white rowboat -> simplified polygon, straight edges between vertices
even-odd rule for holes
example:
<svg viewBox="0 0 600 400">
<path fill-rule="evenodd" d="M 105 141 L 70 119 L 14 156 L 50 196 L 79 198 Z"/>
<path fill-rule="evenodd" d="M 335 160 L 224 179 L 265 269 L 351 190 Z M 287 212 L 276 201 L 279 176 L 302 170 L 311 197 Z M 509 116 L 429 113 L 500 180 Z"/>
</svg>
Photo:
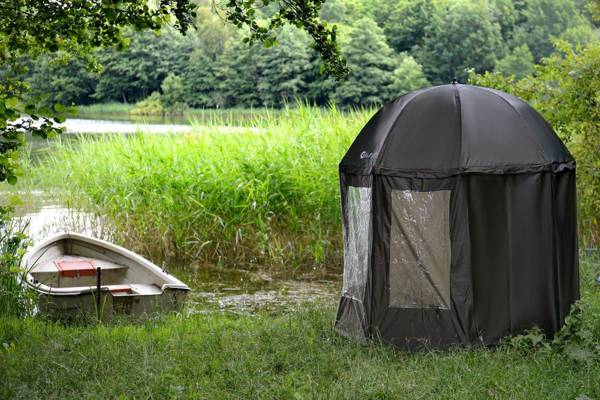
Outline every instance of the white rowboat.
<svg viewBox="0 0 600 400">
<path fill-rule="evenodd" d="M 22 261 L 21 266 L 26 272 L 25 280 L 28 287 L 39 293 L 39 311 L 50 316 L 62 317 L 75 317 L 83 313 L 91 313 L 103 319 L 109 319 L 115 315 L 146 315 L 182 309 L 189 287 L 176 278 L 144 258 L 126 249 L 111 243 L 72 232 L 66 232 L 54 235 L 41 242 L 27 252 Z"/>
</svg>

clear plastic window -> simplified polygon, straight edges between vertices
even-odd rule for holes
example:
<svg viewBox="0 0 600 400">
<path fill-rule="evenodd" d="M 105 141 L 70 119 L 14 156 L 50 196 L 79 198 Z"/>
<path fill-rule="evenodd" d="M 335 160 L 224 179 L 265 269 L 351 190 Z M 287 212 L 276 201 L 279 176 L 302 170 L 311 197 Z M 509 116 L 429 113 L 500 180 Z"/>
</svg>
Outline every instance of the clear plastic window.
<svg viewBox="0 0 600 400">
<path fill-rule="evenodd" d="M 451 255 L 449 219 L 450 190 L 429 192 L 405 191 L 392 191 L 391 241 L 390 247 L 389 288 L 389 306 L 401 308 L 429 308 L 450 309 L 450 273 Z"/>
<path fill-rule="evenodd" d="M 354 187 L 350 186 L 347 191 L 346 206 L 345 208 L 346 216 L 344 228 L 344 262 L 343 295 L 362 302 L 365 292 L 366 282 L 370 251 L 371 233 L 371 188 L 367 187 Z"/>
</svg>

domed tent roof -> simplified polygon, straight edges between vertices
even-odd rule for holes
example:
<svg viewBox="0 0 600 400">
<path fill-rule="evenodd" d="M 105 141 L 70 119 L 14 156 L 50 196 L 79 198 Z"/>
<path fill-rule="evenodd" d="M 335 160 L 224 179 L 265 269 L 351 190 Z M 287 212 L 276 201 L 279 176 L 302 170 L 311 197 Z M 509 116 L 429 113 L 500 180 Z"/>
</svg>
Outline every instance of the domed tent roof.
<svg viewBox="0 0 600 400">
<path fill-rule="evenodd" d="M 547 122 L 530 106 L 522 100 L 500 91 L 470 85 L 450 84 L 423 89 L 407 94 L 386 105 L 379 110 L 362 130 L 339 165 L 342 170 L 361 175 L 374 173 L 400 175 L 441 177 L 470 172 L 479 172 L 499 174 L 533 172 L 574 166 L 574 160 Z"/>
</svg>

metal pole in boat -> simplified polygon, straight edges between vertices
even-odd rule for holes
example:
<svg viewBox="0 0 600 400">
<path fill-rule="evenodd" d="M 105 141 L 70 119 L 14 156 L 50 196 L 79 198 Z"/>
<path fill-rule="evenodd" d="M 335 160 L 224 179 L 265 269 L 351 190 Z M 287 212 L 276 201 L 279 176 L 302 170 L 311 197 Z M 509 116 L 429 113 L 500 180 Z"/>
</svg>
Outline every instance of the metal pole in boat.
<svg viewBox="0 0 600 400">
<path fill-rule="evenodd" d="M 97 280 L 96 285 L 96 305 L 97 317 L 99 321 L 101 318 L 101 266 L 96 269 Z"/>
</svg>

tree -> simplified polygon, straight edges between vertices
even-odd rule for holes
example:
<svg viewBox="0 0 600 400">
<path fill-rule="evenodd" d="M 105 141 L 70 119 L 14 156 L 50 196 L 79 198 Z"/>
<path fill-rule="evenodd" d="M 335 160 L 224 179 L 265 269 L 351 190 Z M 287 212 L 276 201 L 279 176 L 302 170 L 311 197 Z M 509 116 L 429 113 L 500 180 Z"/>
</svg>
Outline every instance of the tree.
<svg viewBox="0 0 600 400">
<path fill-rule="evenodd" d="M 333 101 L 345 106 L 372 105 L 379 105 L 392 98 L 393 73 L 395 65 L 393 52 L 386 42 L 382 29 L 370 18 L 364 18 L 356 22 L 342 46 L 351 70 L 347 80 L 338 85 L 332 96 Z"/>
<path fill-rule="evenodd" d="M 516 9 L 521 6 L 520 4 L 524 0 L 491 0 L 492 7 L 493 19 L 498 22 L 503 40 L 505 43 L 509 43 L 513 41 L 515 28 L 518 22 L 519 14 Z"/>
<path fill-rule="evenodd" d="M 505 47 L 502 41 L 500 24 L 494 20 L 491 7 L 486 1 L 475 1 L 459 0 L 461 1 L 441 2 L 435 7 L 422 44 L 415 52 L 418 60 L 423 66 L 427 77 L 434 83 L 448 83 L 455 77 L 462 81 L 466 79 L 469 69 L 473 68 L 478 72 L 492 70 L 498 58 L 504 55 Z"/>
<path fill-rule="evenodd" d="M 386 14 L 381 17 L 385 35 L 391 45 L 397 52 L 410 51 L 416 46 L 421 45 L 427 28 L 431 22 L 434 6 L 432 0 L 403 0 L 401 1 L 393 1 Z"/>
<path fill-rule="evenodd" d="M 536 63 L 546 56 L 552 53 L 554 49 L 552 42 L 552 38 L 558 38 L 564 32 L 571 28 L 590 24 L 582 14 L 581 9 L 575 1 L 571 0 L 529 0 L 525 3 L 525 7 L 520 11 L 522 23 L 517 26 L 515 34 L 515 41 L 518 43 L 526 43 L 530 49 Z"/>
<path fill-rule="evenodd" d="M 197 10 L 197 15 L 195 23 L 196 30 L 192 34 L 198 38 L 197 47 L 202 50 L 204 55 L 210 58 L 214 61 L 223 53 L 226 42 L 235 35 L 235 28 L 230 24 L 225 21 L 213 11 L 209 0 L 202 0 Z"/>
<path fill-rule="evenodd" d="M 259 93 L 262 104 L 268 107 L 279 107 L 297 97 L 302 97 L 307 87 L 308 75 L 311 68 L 309 50 L 306 37 L 296 30 L 290 27 L 283 27 L 277 36 L 279 45 L 269 49 L 261 49 L 257 58 L 257 65 L 259 76 L 256 87 Z"/>
<path fill-rule="evenodd" d="M 215 108 L 218 104 L 215 95 L 218 86 L 215 68 L 215 61 L 211 56 L 206 54 L 202 47 L 193 51 L 189 56 L 188 61 L 183 73 L 184 87 L 183 101 L 192 108 Z"/>
<path fill-rule="evenodd" d="M 184 96 L 184 84 L 183 80 L 180 76 L 170 72 L 161 84 L 161 92 L 160 98 L 161 104 L 166 111 L 170 113 L 177 112 L 181 112 L 185 109 L 186 105 L 183 100 Z"/>
<path fill-rule="evenodd" d="M 243 40 L 251 45 L 257 42 L 261 42 L 268 47 L 272 46 L 276 41 L 276 34 L 279 28 L 287 24 L 293 25 L 306 31 L 313 40 L 312 46 L 320 55 L 323 61 L 324 70 L 340 79 L 345 77 L 349 72 L 345 61 L 341 55 L 337 42 L 336 25 L 330 27 L 319 19 L 319 12 L 325 0 L 263 0 L 259 2 L 252 0 L 227 0 L 222 10 L 224 10 L 226 19 L 239 28 L 244 27 L 248 29 L 248 34 Z M 266 21 L 260 21 L 259 17 L 261 8 L 267 8 L 267 14 Z M 218 3 L 213 0 L 213 5 L 218 9 Z M 274 6 L 275 11 L 270 13 L 270 6 Z"/>
<path fill-rule="evenodd" d="M 128 32 L 124 37 L 130 41 L 126 52 L 116 50 L 112 48 L 103 49 L 98 53 L 97 58 L 102 67 L 93 97 L 98 101 L 136 102 L 146 97 L 151 93 L 160 89 L 160 85 L 169 73 L 182 75 L 185 68 L 186 60 L 197 42 L 194 38 L 182 36 L 165 28 L 159 35 L 151 31 L 137 32 Z"/>
<path fill-rule="evenodd" d="M 393 96 L 395 97 L 415 90 L 427 86 L 429 83 L 424 74 L 421 66 L 411 55 L 404 55 L 400 58 L 400 62 L 398 66 L 393 72 L 393 79 L 392 88 Z"/>
<path fill-rule="evenodd" d="M 335 23 L 351 25 L 357 20 L 365 16 L 372 17 L 372 5 L 370 1 L 358 0 L 328 0 L 323 3 L 320 12 L 320 18 L 329 23 Z"/>
<path fill-rule="evenodd" d="M 88 66 L 82 59 L 74 59 L 63 52 L 59 52 L 54 55 L 44 55 L 39 57 L 29 66 L 30 74 L 26 79 L 26 83 L 30 86 L 29 99 L 40 98 L 40 103 L 48 107 L 52 107 L 55 103 L 81 105 L 91 103 L 94 99 L 91 97 L 94 92 L 97 81 L 97 76 L 89 70 Z"/>
<path fill-rule="evenodd" d="M 222 56 L 217 62 L 215 73 L 217 83 L 215 97 L 216 103 L 218 107 L 231 107 L 235 106 L 248 107 L 255 107 L 261 104 L 260 98 L 256 89 L 256 83 L 259 77 L 259 73 L 256 63 L 256 55 L 260 48 L 260 46 L 256 44 L 249 48 L 239 38 L 233 38 L 227 42 Z"/>
<path fill-rule="evenodd" d="M 495 71 L 499 72 L 505 75 L 513 75 L 517 78 L 522 78 L 533 73 L 535 65 L 533 57 L 527 45 L 524 44 L 511 50 L 508 55 L 503 58 L 496 64 Z"/>
</svg>

